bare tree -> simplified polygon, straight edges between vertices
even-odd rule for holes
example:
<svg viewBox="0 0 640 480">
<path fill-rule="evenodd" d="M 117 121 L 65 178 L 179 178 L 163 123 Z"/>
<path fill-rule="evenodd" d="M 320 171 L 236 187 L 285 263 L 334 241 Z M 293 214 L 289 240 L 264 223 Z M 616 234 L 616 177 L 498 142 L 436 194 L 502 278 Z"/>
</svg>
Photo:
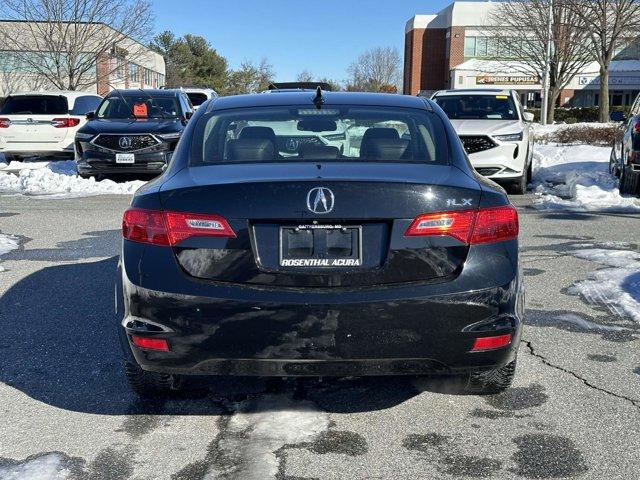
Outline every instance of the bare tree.
<svg viewBox="0 0 640 480">
<path fill-rule="evenodd" d="M 134 61 L 144 54 L 144 48 L 136 40 L 146 43 L 153 23 L 150 4 L 147 0 L 1 0 L 0 5 L 0 17 L 14 21 L 0 22 L 0 42 L 5 50 L 10 50 L 16 62 L 43 78 L 56 88 L 74 90 L 85 88 L 93 84 L 102 77 L 107 77 L 116 70 L 125 68 L 126 61 Z"/>
<path fill-rule="evenodd" d="M 348 71 L 350 77 L 347 86 L 347 90 L 376 91 L 397 91 L 397 86 L 401 80 L 400 67 L 401 59 L 398 49 L 391 47 L 377 47 L 366 52 L 359 56 L 358 59 L 351 64 Z"/>
<path fill-rule="evenodd" d="M 226 94 L 241 94 L 259 92 L 267 89 L 270 84 L 274 81 L 275 75 L 273 67 L 264 57 L 259 64 L 246 60 L 242 62 L 239 69 L 230 72 L 228 78 L 227 87 L 224 92 Z"/>
<path fill-rule="evenodd" d="M 640 0 L 568 0 L 575 19 L 584 25 L 587 33 L 587 37 L 593 54 L 599 65 L 600 74 L 599 97 L 599 121 L 604 122 L 609 121 L 609 70 L 611 62 L 618 48 L 623 46 L 630 37 L 636 37 L 640 24 Z"/>
<path fill-rule="evenodd" d="M 297 81 L 300 82 L 310 82 L 314 81 L 314 77 L 311 73 L 311 72 L 305 69 L 306 70 L 301 71 L 297 76 Z"/>
<path fill-rule="evenodd" d="M 41 76 L 8 69 L 4 69 L 0 67 L 0 97 L 8 95 L 19 91 L 30 90 L 40 90 L 49 86 L 48 82 Z"/>
<path fill-rule="evenodd" d="M 313 82 L 318 82 L 318 84 L 326 84 L 330 86 L 331 91 L 338 91 L 342 90 L 342 86 L 340 81 L 334 80 L 327 77 L 322 77 L 318 78 L 309 71 L 305 69 L 297 75 L 297 82 L 304 82 L 308 83 Z"/>
<path fill-rule="evenodd" d="M 537 78 L 541 77 L 546 65 L 549 18 L 550 12 L 550 0 L 511 0 L 498 4 L 492 11 L 489 18 L 489 24 L 500 26 L 492 29 L 492 37 L 487 39 L 487 56 L 503 63 L 505 68 Z M 578 73 L 593 60 L 587 40 L 587 33 L 584 23 L 572 18 L 572 11 L 569 7 L 569 0 L 553 0 L 553 10 L 551 22 L 551 40 L 552 44 L 549 75 L 550 91 L 546 99 L 548 107 L 547 122 L 552 123 L 554 119 L 554 107 L 561 92 Z"/>
</svg>

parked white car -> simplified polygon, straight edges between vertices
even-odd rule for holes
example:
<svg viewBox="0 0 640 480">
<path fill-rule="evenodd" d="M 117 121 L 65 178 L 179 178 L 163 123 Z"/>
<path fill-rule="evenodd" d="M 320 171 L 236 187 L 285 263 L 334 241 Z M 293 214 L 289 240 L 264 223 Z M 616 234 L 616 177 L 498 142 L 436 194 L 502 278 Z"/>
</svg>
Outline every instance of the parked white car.
<svg viewBox="0 0 640 480">
<path fill-rule="evenodd" d="M 208 88 L 183 87 L 182 89 L 187 95 L 192 104 L 194 110 L 197 110 L 199 106 L 209 99 L 218 97 L 218 94 L 215 90 Z"/>
<path fill-rule="evenodd" d="M 93 93 L 71 91 L 39 91 L 10 94 L 0 108 L 0 151 L 7 160 L 35 156 L 49 158 L 74 158 L 74 139 L 76 131 L 86 123 L 86 114 L 95 110 L 103 97 Z"/>
<path fill-rule="evenodd" d="M 497 182 L 508 184 L 514 194 L 525 194 L 527 185 L 531 178 L 531 168 L 533 152 L 533 137 L 529 123 L 533 121 L 533 115 L 523 110 L 516 92 L 511 90 L 493 89 L 455 89 L 433 93 L 432 98 L 444 111 L 450 119 L 464 146 L 473 167 L 481 174 Z"/>
</svg>

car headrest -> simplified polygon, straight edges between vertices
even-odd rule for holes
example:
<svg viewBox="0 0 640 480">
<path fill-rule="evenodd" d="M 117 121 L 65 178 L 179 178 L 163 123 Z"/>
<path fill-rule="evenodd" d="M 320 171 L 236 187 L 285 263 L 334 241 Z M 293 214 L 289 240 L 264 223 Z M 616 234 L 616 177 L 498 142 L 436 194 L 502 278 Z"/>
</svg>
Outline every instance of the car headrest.
<svg viewBox="0 0 640 480">
<path fill-rule="evenodd" d="M 409 143 L 407 139 L 370 138 L 367 143 L 364 149 L 361 145 L 360 158 L 364 160 L 381 161 L 391 161 L 403 159 Z"/>
<path fill-rule="evenodd" d="M 363 136 L 360 149 L 360 158 L 371 160 L 399 160 L 407 149 L 408 141 L 400 138 L 397 130 L 392 128 L 368 128 Z"/>
<path fill-rule="evenodd" d="M 229 140 L 227 144 L 227 159 L 230 161 L 273 161 L 275 158 L 275 147 L 273 142 L 267 139 L 253 138 L 246 138 L 244 139 Z"/>
<path fill-rule="evenodd" d="M 245 126 L 241 131 L 239 135 L 239 139 L 266 139 L 272 141 L 275 145 L 276 140 L 276 136 L 274 131 L 271 127 L 257 126 Z"/>
<path fill-rule="evenodd" d="M 298 150 L 299 154 L 301 158 L 310 159 L 335 159 L 340 157 L 340 151 L 337 147 L 333 146 L 320 145 L 306 144 L 301 144 Z"/>
</svg>

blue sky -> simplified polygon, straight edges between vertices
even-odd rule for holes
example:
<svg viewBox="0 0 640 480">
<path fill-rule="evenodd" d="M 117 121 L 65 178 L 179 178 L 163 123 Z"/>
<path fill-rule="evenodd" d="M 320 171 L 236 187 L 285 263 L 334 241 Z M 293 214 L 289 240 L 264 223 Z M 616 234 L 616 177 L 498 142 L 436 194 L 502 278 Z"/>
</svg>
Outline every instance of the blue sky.
<svg viewBox="0 0 640 480">
<path fill-rule="evenodd" d="M 218 52 L 227 58 L 232 69 L 245 59 L 258 61 L 265 56 L 274 67 L 279 81 L 294 80 L 299 72 L 306 69 L 318 77 L 325 76 L 338 80 L 347 79 L 346 68 L 363 51 L 376 46 L 395 46 L 403 53 L 405 22 L 414 15 L 434 13 L 449 4 L 450 0 L 213 0 L 154 0 L 157 31 L 171 30 L 178 35 L 189 33 L 204 36 Z"/>
</svg>

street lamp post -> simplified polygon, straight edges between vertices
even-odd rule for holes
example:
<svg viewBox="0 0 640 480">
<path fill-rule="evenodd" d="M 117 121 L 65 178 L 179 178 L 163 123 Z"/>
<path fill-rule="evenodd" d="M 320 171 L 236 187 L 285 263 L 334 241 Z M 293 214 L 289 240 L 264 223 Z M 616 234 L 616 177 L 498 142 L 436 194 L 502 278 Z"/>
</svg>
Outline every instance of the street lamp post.
<svg viewBox="0 0 640 480">
<path fill-rule="evenodd" d="M 549 99 L 548 101 L 550 86 L 550 67 L 552 43 L 553 8 L 553 0 L 549 0 L 549 13 L 546 50 L 545 63 L 541 96 L 542 96 L 541 115 L 541 121 L 542 125 L 546 125 L 549 105 Z"/>
</svg>

